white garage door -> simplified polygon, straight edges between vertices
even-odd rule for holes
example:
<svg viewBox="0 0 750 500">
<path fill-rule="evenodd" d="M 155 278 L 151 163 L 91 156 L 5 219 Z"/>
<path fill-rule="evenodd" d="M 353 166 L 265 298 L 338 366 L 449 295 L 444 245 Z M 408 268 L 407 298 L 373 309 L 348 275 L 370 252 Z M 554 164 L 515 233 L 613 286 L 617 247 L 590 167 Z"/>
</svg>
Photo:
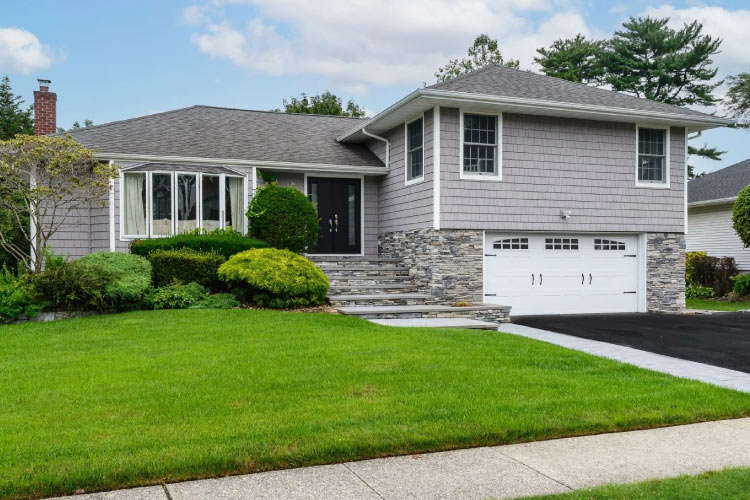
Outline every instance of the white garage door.
<svg viewBox="0 0 750 500">
<path fill-rule="evenodd" d="M 485 302 L 512 306 L 511 315 L 638 312 L 638 240 L 637 235 L 574 235 L 544 234 L 532 235 L 487 233 L 485 245 Z"/>
</svg>

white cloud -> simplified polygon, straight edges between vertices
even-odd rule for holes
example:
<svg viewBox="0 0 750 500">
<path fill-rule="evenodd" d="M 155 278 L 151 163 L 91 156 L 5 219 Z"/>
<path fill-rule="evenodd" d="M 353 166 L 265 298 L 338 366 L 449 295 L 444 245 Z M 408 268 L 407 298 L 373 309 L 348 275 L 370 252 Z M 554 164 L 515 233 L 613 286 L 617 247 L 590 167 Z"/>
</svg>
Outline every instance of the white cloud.
<svg viewBox="0 0 750 500">
<path fill-rule="evenodd" d="M 46 69 L 52 64 L 53 60 L 50 49 L 42 44 L 34 34 L 22 28 L 8 27 L 0 29 L 0 72 L 6 72 L 28 74 L 41 69 Z"/>
<path fill-rule="evenodd" d="M 223 58 L 254 71 L 276 75 L 307 74 L 322 76 L 338 87 L 355 90 L 358 95 L 366 94 L 368 85 L 420 85 L 423 81 L 432 82 L 434 71 L 449 59 L 465 56 L 467 48 L 479 33 L 486 33 L 499 40 L 504 57 L 521 59 L 522 67 L 531 69 L 536 48 L 547 45 L 558 38 L 590 33 L 581 15 L 571 7 L 571 0 L 383 0 L 376 2 L 365 0 L 215 0 L 203 9 L 197 5 L 183 10 L 183 18 L 201 26 L 191 39 L 201 51 L 215 58 Z M 237 20 L 243 10 L 231 4 L 249 4 L 253 19 L 243 27 Z M 528 18 L 531 13 L 538 22 Z"/>
</svg>

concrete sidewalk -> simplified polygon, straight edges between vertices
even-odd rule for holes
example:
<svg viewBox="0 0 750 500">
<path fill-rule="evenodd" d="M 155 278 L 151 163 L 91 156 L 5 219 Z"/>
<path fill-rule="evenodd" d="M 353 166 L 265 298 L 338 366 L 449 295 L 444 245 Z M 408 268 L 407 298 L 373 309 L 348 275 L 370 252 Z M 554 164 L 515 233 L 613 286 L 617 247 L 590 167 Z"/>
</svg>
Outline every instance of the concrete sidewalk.
<svg viewBox="0 0 750 500">
<path fill-rule="evenodd" d="M 750 467 L 750 418 L 744 418 L 647 430 L 605 434 L 493 447 L 488 447 L 388 458 L 169 484 L 161 486 L 70 497 L 67 500 L 182 500 L 205 499 L 230 500 L 308 500 L 363 499 L 367 500 L 426 499 L 460 499 L 509 498 L 563 492 L 609 483 L 622 483 L 677 476 L 736 466 Z"/>
</svg>

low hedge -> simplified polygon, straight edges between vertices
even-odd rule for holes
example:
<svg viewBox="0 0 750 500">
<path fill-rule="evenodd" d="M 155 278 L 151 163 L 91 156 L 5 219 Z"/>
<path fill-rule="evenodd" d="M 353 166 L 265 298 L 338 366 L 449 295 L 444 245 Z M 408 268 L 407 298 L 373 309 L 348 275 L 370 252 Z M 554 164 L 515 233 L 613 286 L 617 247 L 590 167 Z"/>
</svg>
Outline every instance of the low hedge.
<svg viewBox="0 0 750 500">
<path fill-rule="evenodd" d="M 32 277 L 33 284 L 38 300 L 45 303 L 46 309 L 70 311 L 94 311 L 105 312 L 113 310 L 113 306 L 107 298 L 107 290 L 109 285 L 118 279 L 118 275 L 110 270 L 106 270 L 98 266 L 83 266 L 77 261 L 70 262 L 60 259 L 48 259 L 44 271 Z"/>
<path fill-rule="evenodd" d="M 76 266 L 86 269 L 95 269 L 101 272 L 112 274 L 113 278 L 107 285 L 104 298 L 112 310 L 131 310 L 140 308 L 146 296 L 151 289 L 151 280 L 152 268 L 150 263 L 146 258 L 136 255 L 117 252 L 98 252 L 84 256 L 75 262 Z"/>
<path fill-rule="evenodd" d="M 34 317 L 41 311 L 42 305 L 35 300 L 35 294 L 30 280 L 29 275 L 23 274 L 15 275 L 4 266 L 0 267 L 0 323 L 16 320 L 21 316 Z"/>
<path fill-rule="evenodd" d="M 691 284 L 700 285 L 712 288 L 717 296 L 721 297 L 733 290 L 733 277 L 738 274 L 738 270 L 734 258 L 728 257 L 697 256 L 691 259 L 690 270 L 690 274 Z"/>
<path fill-rule="evenodd" d="M 162 238 L 135 240 L 131 242 L 130 251 L 134 254 L 147 257 L 156 250 L 169 250 L 181 248 L 186 248 L 205 253 L 213 252 L 222 255 L 226 258 L 243 251 L 258 248 L 265 248 L 269 246 L 266 242 L 253 238 L 248 237 L 234 231 L 224 230 L 220 230 L 205 234 L 191 233 Z"/>
<path fill-rule="evenodd" d="M 733 277 L 733 282 L 734 280 L 733 289 L 734 293 L 741 296 L 750 295 L 750 274 L 744 274 Z"/>
<path fill-rule="evenodd" d="M 179 248 L 177 249 L 159 249 L 150 253 L 149 258 L 152 266 L 154 283 L 157 287 L 167 285 L 176 280 L 183 283 L 194 282 L 213 290 L 218 289 L 220 284 L 217 273 L 219 268 L 226 260 L 224 256 L 213 252 L 204 253 L 188 248 Z"/>
<path fill-rule="evenodd" d="M 277 308 L 292 308 L 316 305 L 324 303 L 329 287 L 329 281 L 325 274 L 309 260 L 288 250 L 268 249 L 257 249 L 243 252 L 229 258 L 218 270 L 219 278 L 228 284 L 236 295 L 248 301 L 264 307 Z"/>
</svg>

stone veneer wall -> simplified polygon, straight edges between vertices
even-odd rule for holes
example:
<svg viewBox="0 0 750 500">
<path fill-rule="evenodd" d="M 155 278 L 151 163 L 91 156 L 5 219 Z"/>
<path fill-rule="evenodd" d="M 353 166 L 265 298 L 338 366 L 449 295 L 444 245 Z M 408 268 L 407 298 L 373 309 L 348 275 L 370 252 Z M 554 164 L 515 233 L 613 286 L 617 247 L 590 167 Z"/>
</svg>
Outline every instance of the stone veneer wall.
<svg viewBox="0 0 750 500">
<path fill-rule="evenodd" d="M 461 301 L 478 304 L 483 302 L 483 232 L 478 230 L 424 229 L 398 231 L 381 234 L 378 239 L 380 256 L 402 258 L 418 286 L 419 292 L 429 294 L 433 297 L 425 303 L 449 304 Z"/>
<path fill-rule="evenodd" d="M 685 235 L 680 233 L 649 233 L 646 235 L 647 257 L 646 292 L 647 306 L 648 312 L 664 312 L 679 313 L 685 310 Z"/>
</svg>

